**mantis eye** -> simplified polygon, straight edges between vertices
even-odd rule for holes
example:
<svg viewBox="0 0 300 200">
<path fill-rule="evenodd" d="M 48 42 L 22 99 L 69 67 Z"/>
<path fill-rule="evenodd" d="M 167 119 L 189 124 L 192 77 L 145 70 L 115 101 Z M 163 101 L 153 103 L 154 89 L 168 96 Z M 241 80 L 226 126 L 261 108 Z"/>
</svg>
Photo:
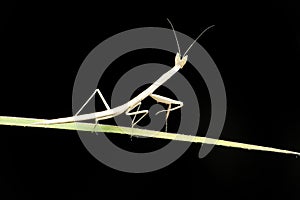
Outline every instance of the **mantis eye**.
<svg viewBox="0 0 300 200">
<path fill-rule="evenodd" d="M 185 61 L 186 62 L 188 58 L 188 55 L 187 55 L 183 57 L 182 60 L 183 61 Z"/>
<path fill-rule="evenodd" d="M 186 64 L 188 57 L 187 55 L 185 56 L 181 59 L 180 64 L 181 68 Z"/>
<path fill-rule="evenodd" d="M 177 65 L 181 60 L 181 58 L 179 57 L 181 57 L 179 53 L 177 53 L 175 59 L 175 64 Z"/>
</svg>

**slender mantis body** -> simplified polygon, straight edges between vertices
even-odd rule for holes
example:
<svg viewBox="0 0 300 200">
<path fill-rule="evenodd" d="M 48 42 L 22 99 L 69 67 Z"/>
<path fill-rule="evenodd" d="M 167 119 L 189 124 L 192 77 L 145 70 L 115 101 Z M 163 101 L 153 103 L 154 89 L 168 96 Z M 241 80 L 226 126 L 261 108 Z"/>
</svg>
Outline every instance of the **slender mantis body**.
<svg viewBox="0 0 300 200">
<path fill-rule="evenodd" d="M 161 77 L 145 90 L 137 96 L 126 103 L 117 107 L 111 109 L 106 102 L 102 94 L 99 89 L 96 89 L 89 99 L 87 101 L 75 115 L 71 117 L 61 118 L 49 120 L 42 121 L 34 124 L 52 124 L 65 123 L 77 121 L 82 121 L 94 119 L 97 121 L 112 118 L 121 114 L 124 113 L 127 115 L 132 115 L 143 114 L 138 121 L 132 121 L 132 126 L 138 123 L 142 118 L 148 114 L 148 110 L 143 110 L 139 111 L 139 109 L 142 100 L 149 96 L 156 100 L 158 102 L 168 104 L 169 106 L 168 110 L 163 110 L 158 112 L 167 111 L 167 116 L 170 111 L 178 109 L 182 107 L 183 103 L 179 101 L 175 100 L 152 93 L 170 78 L 180 69 L 184 66 L 187 60 L 187 55 L 181 59 L 178 52 L 175 59 L 175 66 L 165 73 Z M 79 113 L 97 92 L 100 96 L 107 109 L 107 110 L 99 112 L 93 113 L 88 114 L 78 115 Z M 178 106 L 171 108 L 171 104 L 177 104 Z M 138 107 L 138 111 L 130 112 L 137 107 Z"/>
<path fill-rule="evenodd" d="M 200 37 L 205 31 L 212 27 L 212 26 L 205 29 L 194 41 L 189 47 L 186 51 L 182 57 L 181 55 L 180 48 L 176 34 L 174 29 L 172 23 L 168 20 L 171 25 L 177 44 L 178 48 L 178 52 L 175 57 L 175 64 L 173 68 L 172 68 L 161 76 L 151 85 L 149 87 L 134 98 L 120 106 L 114 108 L 110 108 L 102 94 L 100 90 L 96 89 L 90 97 L 74 116 L 62 118 L 41 121 L 34 124 L 41 125 L 46 125 L 62 123 L 66 123 L 82 121 L 88 120 L 95 119 L 96 125 L 98 121 L 115 117 L 124 113 L 129 116 L 134 115 L 131 125 L 132 127 L 148 114 L 149 110 L 139 110 L 142 102 L 146 97 L 150 96 L 159 103 L 163 103 L 168 105 L 168 110 L 162 110 L 156 113 L 166 112 L 166 118 L 165 116 L 166 124 L 166 131 L 167 129 L 167 120 L 170 112 L 180 108 L 183 106 L 183 102 L 175 100 L 162 96 L 152 93 L 162 85 L 175 74 L 178 70 L 183 68 L 187 61 L 188 57 L 186 54 L 194 44 Z M 107 110 L 104 111 L 87 114 L 78 115 L 81 111 L 96 93 L 98 93 L 104 104 Z M 142 114 L 142 115 L 139 119 L 135 121 L 137 115 Z M 137 107 L 137 111 L 131 111 Z M 177 106 L 172 108 L 172 107 L 173 104 Z"/>
</svg>

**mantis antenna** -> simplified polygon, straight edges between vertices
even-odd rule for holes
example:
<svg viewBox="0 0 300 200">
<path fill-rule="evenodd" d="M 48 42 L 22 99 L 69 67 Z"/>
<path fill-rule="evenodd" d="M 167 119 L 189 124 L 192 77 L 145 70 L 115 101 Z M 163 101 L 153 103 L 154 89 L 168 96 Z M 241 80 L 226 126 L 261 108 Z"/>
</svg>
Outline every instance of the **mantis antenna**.
<svg viewBox="0 0 300 200">
<path fill-rule="evenodd" d="M 179 54 L 181 55 L 180 47 L 179 44 L 175 30 L 170 20 L 167 18 L 167 19 L 170 24 L 174 34 L 178 49 Z"/>
<path fill-rule="evenodd" d="M 184 54 L 183 57 L 184 57 L 195 43 L 207 30 L 215 26 L 216 25 L 212 25 L 208 27 L 203 31 L 199 34 L 199 35 L 188 48 Z"/>
</svg>

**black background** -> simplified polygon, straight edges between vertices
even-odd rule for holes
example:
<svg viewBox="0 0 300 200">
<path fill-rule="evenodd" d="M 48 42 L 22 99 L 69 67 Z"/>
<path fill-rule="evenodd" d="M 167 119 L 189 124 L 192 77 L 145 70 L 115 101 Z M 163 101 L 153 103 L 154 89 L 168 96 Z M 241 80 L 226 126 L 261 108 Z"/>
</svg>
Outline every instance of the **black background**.
<svg viewBox="0 0 300 200">
<path fill-rule="evenodd" d="M 188 2 L 163 2 L 150 1 L 135 3 L 102 2 L 98 4 L 86 3 L 68 3 L 12 2 L 1 4 L 0 27 L 1 71 L 0 75 L 1 95 L 0 115 L 42 118 L 54 118 L 72 115 L 72 90 L 77 71 L 88 53 L 103 40 L 117 33 L 134 28 L 151 26 L 169 28 L 166 18 L 170 18 L 176 29 L 194 38 L 207 26 L 215 24 L 215 28 L 207 32 L 199 41 L 215 61 L 222 75 L 227 92 L 228 108 L 226 123 L 220 139 L 230 140 L 299 151 L 300 138 L 299 133 L 300 128 L 298 87 L 299 49 L 299 6 L 289 3 L 220 3 Z M 0 196 L 6 199 L 35 198 L 106 198 L 110 197 L 138 199 L 147 197 L 154 198 L 177 197 L 184 194 L 184 198 L 217 198 L 256 199 L 264 197 L 269 199 L 279 197 L 286 199 L 298 199 L 300 184 L 300 160 L 294 156 L 272 153 L 217 147 L 204 159 L 198 159 L 199 144 L 192 144 L 182 157 L 167 167 L 155 172 L 140 174 L 123 173 L 110 168 L 101 163 L 88 153 L 75 132 L 69 131 L 0 126 L 1 146 Z M 128 66 L 151 62 L 159 62 L 173 66 L 174 55 L 166 54 L 153 51 L 136 52 L 137 56 L 131 55 L 119 62 Z M 120 136 L 127 146 L 137 145 L 136 150 L 140 148 L 138 139 L 131 140 L 126 136 Z M 188 66 L 181 71 L 192 82 L 193 76 L 189 77 Z M 109 95 L 110 88 L 99 85 L 104 94 Z"/>
</svg>

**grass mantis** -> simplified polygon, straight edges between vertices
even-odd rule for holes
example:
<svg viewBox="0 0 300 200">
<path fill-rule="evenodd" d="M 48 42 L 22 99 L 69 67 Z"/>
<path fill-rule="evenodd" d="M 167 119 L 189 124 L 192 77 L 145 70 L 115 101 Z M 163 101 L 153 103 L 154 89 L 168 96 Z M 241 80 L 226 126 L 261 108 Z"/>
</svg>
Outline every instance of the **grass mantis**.
<svg viewBox="0 0 300 200">
<path fill-rule="evenodd" d="M 178 51 L 175 57 L 175 66 L 161 76 L 149 87 L 134 98 L 120 106 L 113 108 L 108 105 L 100 90 L 96 89 L 93 93 L 74 116 L 49 120 L 28 118 L 10 117 L 0 116 L 0 125 L 22 126 L 27 127 L 40 127 L 70 130 L 93 131 L 98 131 L 110 133 L 115 133 L 141 136 L 144 137 L 149 137 L 199 143 L 216 145 L 235 148 L 239 148 L 251 150 L 255 150 L 291 154 L 299 156 L 300 153 L 292 151 L 243 143 L 216 139 L 205 137 L 180 134 L 167 133 L 167 120 L 171 111 L 179 109 L 183 106 L 183 102 L 165 97 L 160 95 L 154 94 L 154 91 L 162 85 L 181 69 L 185 66 L 188 58 L 187 53 L 201 36 L 205 32 L 209 29 L 215 25 L 213 25 L 208 27 L 193 41 L 182 56 L 175 30 L 171 22 L 168 20 L 172 28 L 176 40 Z M 133 127 L 148 114 L 148 110 L 139 110 L 142 102 L 146 97 L 150 97 L 157 101 L 157 102 L 167 104 L 168 108 L 166 110 L 162 110 L 156 113 L 166 112 L 165 120 L 166 126 L 166 132 L 154 131 L 143 129 L 134 129 Z M 134 116 L 131 122 L 131 127 L 124 127 L 105 125 L 102 124 L 97 126 L 98 121 L 115 117 L 124 113 L 129 116 Z M 106 110 L 94 113 L 78 115 L 96 94 L 98 93 L 106 108 Z M 96 124 L 84 123 L 77 123 L 75 126 L 74 122 L 77 122 L 95 119 Z M 137 121 L 136 119 L 137 115 L 142 115 Z M 133 111 L 136 107 L 137 111 Z M 177 105 L 174 107 L 171 105 Z"/>
<path fill-rule="evenodd" d="M 188 57 L 187 53 L 198 39 L 200 38 L 202 34 L 215 25 L 210 26 L 203 31 L 201 33 L 193 42 L 187 49 L 183 55 L 181 55 L 180 47 L 176 33 L 174 28 L 172 24 L 169 19 L 167 19 L 170 24 L 172 28 L 177 45 L 178 51 L 175 57 L 175 63 L 174 67 L 162 75 L 151 85 L 149 87 L 134 98 L 120 106 L 114 108 L 110 108 L 102 94 L 100 90 L 96 89 L 93 93 L 74 116 L 70 117 L 61 118 L 41 121 L 33 124 L 40 125 L 47 125 L 54 124 L 75 122 L 88 120 L 95 119 L 95 125 L 98 121 L 115 117 L 124 113 L 129 116 L 135 115 L 134 116 L 131 123 L 131 127 L 133 127 L 148 114 L 149 110 L 140 110 L 141 103 L 145 98 L 149 96 L 158 102 L 168 105 L 168 107 L 166 110 L 162 110 L 156 113 L 166 112 L 165 121 L 166 121 L 166 125 L 165 127 L 167 132 L 167 121 L 169 116 L 170 112 L 181 108 L 183 106 L 183 102 L 159 95 L 152 93 L 157 89 L 173 76 L 177 71 L 183 68 L 187 61 Z M 100 94 L 99 95 L 107 110 L 102 111 L 88 114 L 78 115 L 82 110 L 96 94 Z M 136 115 L 142 115 L 137 121 L 136 119 Z M 133 111 L 136 107 L 137 111 Z M 177 105 L 173 108 L 172 105 Z"/>
</svg>

